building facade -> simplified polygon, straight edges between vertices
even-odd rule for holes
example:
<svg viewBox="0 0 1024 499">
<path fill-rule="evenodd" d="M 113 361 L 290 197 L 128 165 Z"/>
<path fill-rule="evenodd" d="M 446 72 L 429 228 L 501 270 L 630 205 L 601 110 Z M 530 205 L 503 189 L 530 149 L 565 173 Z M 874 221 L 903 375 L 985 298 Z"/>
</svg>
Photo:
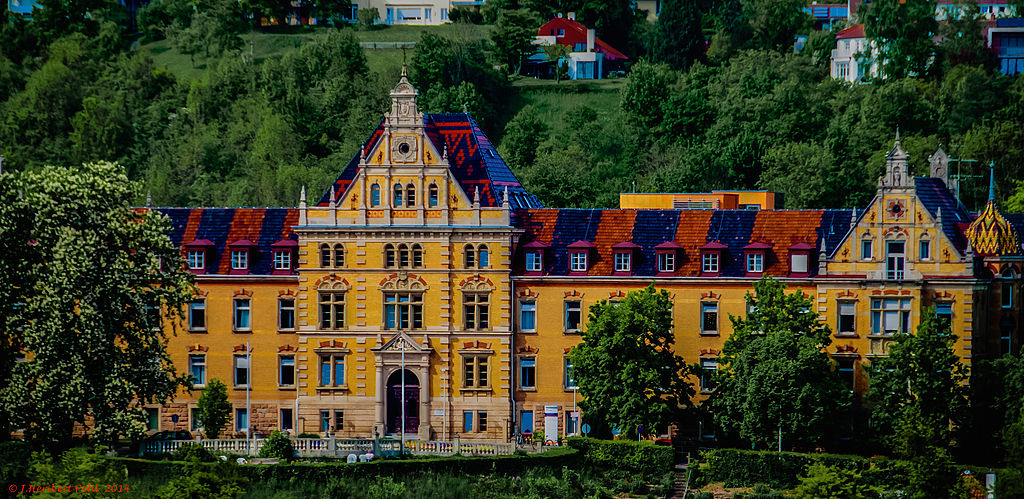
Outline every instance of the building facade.
<svg viewBox="0 0 1024 499">
<path fill-rule="evenodd" d="M 745 297 L 759 278 L 770 274 L 814 299 L 816 310 L 835 335 L 829 352 L 854 391 L 868 388 L 863 366 L 886 353 L 894 335 L 914 331 L 927 307 L 934 307 L 959 337 L 955 350 L 965 363 L 1019 349 L 1021 248 L 1016 234 L 1024 216 L 1000 214 L 993 200 L 978 218 L 967 212 L 948 187 L 947 161 L 941 151 L 933 157 L 930 177 L 910 177 L 907 157 L 897 137 L 873 202 L 858 210 L 777 210 L 772 192 L 744 194 L 761 209 L 678 209 L 671 198 L 654 196 L 627 201 L 643 207 L 597 210 L 544 208 L 524 189 L 468 114 L 421 114 L 416 107 L 417 92 L 404 77 L 391 93 L 393 106 L 359 152 L 320 198 L 307 201 L 304 191 L 296 209 L 156 208 L 172 219 L 172 236 L 201 290 L 187 310 L 184 332 L 169 339 L 174 365 L 194 376 L 196 389 L 161 407 L 150 407 L 156 429 L 195 429 L 194 409 L 201 390 L 214 377 L 227 383 L 234 414 L 227 433 L 241 437 L 250 425 L 258 435 L 277 429 L 352 437 L 405 434 L 415 439 L 509 440 L 517 433 L 541 434 L 547 440 L 578 433 L 587 415 L 581 415 L 568 350 L 580 341 L 590 305 L 654 284 L 673 294 L 676 351 L 689 363 L 699 363 L 710 373 L 731 327 L 728 317 L 747 313 Z M 713 389 L 705 376 L 697 376 L 698 403 Z"/>
</svg>

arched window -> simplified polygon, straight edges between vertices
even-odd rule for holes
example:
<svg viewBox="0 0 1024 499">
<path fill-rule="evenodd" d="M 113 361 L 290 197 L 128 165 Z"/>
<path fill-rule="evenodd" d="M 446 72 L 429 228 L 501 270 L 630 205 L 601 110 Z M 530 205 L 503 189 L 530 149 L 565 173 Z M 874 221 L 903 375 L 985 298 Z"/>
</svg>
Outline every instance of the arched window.
<svg viewBox="0 0 1024 499">
<path fill-rule="evenodd" d="M 467 244 L 464 248 L 464 268 L 475 268 L 476 264 L 475 253 L 475 248 L 471 245 Z"/>
<path fill-rule="evenodd" d="M 399 268 L 407 268 L 409 265 L 409 256 L 410 256 L 408 247 L 404 244 L 400 244 L 398 248 L 399 258 L 398 264 Z"/>
<path fill-rule="evenodd" d="M 431 184 L 428 189 L 429 195 L 429 207 L 437 207 L 439 203 L 438 188 L 436 184 Z"/>
<path fill-rule="evenodd" d="M 415 268 L 419 268 L 423 267 L 423 250 L 419 244 L 412 244 L 412 266 Z"/>
<path fill-rule="evenodd" d="M 320 247 L 320 253 L 321 261 L 320 259 L 321 268 L 331 268 L 331 247 L 327 244 L 322 244 Z"/>
<path fill-rule="evenodd" d="M 344 250 L 344 246 L 341 244 L 335 244 L 333 251 L 333 266 L 337 268 L 345 266 Z"/>
<path fill-rule="evenodd" d="M 416 193 L 415 188 L 412 183 L 408 183 L 406 190 L 407 194 L 406 195 L 406 200 L 407 206 L 411 207 L 415 206 Z"/>
<path fill-rule="evenodd" d="M 380 206 L 381 201 L 380 192 L 380 186 L 375 182 L 371 187 L 371 206 L 376 207 Z"/>
<path fill-rule="evenodd" d="M 391 244 L 386 244 L 384 248 L 384 268 L 391 268 L 395 267 L 396 263 L 396 252 L 394 246 Z"/>
<path fill-rule="evenodd" d="M 487 245 L 482 244 L 478 247 L 477 262 L 479 268 L 489 268 L 489 254 Z"/>
<path fill-rule="evenodd" d="M 396 184 L 394 187 L 394 192 L 393 207 L 397 208 L 403 206 L 403 189 L 401 184 Z"/>
</svg>

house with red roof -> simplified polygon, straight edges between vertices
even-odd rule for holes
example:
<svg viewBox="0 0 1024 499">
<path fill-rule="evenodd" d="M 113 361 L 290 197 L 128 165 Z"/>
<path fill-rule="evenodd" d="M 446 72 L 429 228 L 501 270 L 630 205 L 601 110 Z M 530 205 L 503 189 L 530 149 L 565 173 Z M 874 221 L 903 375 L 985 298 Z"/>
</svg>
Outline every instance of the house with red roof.
<svg viewBox="0 0 1024 499">
<path fill-rule="evenodd" d="M 569 79 L 599 79 L 605 77 L 611 71 L 623 70 L 629 58 L 596 36 L 594 29 L 589 29 L 575 19 L 575 13 L 571 12 L 564 17 L 560 15 L 540 27 L 534 42 L 540 48 L 546 45 L 559 44 L 570 48 L 571 52 L 559 63 L 567 66 Z M 546 78 L 553 78 L 554 64 L 548 60 L 542 49 L 528 59 L 525 74 Z"/>
<path fill-rule="evenodd" d="M 853 83 L 866 81 L 878 74 L 877 53 L 877 48 L 871 46 L 866 37 L 863 24 L 858 24 L 840 31 L 836 35 L 836 47 L 832 52 L 830 71 L 832 78 L 845 80 Z"/>
</svg>

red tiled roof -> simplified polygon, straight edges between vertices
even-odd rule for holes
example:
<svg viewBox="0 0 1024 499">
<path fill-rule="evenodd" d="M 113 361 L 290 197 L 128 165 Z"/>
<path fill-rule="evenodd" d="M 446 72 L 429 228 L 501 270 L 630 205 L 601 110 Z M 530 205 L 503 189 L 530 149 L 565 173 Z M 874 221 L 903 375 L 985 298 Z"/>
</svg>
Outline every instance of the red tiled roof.
<svg viewBox="0 0 1024 499">
<path fill-rule="evenodd" d="M 565 18 L 555 18 L 542 25 L 538 30 L 538 36 L 552 36 L 552 30 L 554 30 L 557 43 L 571 48 L 577 43 L 586 43 L 587 39 L 587 27 L 578 21 Z M 612 60 L 629 60 L 628 57 L 599 38 L 595 37 L 594 46 L 595 52 L 604 54 L 607 59 Z M 563 29 L 564 35 L 557 35 L 557 29 Z"/>
<path fill-rule="evenodd" d="M 844 39 L 848 39 L 865 38 L 864 24 L 858 24 L 840 31 L 836 35 L 836 40 Z"/>
</svg>

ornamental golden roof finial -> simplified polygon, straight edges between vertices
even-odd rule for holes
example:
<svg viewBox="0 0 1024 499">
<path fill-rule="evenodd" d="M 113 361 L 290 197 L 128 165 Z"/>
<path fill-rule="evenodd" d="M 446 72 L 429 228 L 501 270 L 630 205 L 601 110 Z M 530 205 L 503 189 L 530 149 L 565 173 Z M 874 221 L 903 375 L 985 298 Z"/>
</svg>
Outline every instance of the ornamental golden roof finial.
<svg viewBox="0 0 1024 499">
<path fill-rule="evenodd" d="M 984 209 L 970 225 L 965 233 L 971 247 L 980 255 L 997 255 L 1014 254 L 1020 251 L 1019 238 L 1014 227 L 998 210 L 995 200 L 994 163 L 990 163 L 990 173 L 989 198 Z"/>
</svg>

